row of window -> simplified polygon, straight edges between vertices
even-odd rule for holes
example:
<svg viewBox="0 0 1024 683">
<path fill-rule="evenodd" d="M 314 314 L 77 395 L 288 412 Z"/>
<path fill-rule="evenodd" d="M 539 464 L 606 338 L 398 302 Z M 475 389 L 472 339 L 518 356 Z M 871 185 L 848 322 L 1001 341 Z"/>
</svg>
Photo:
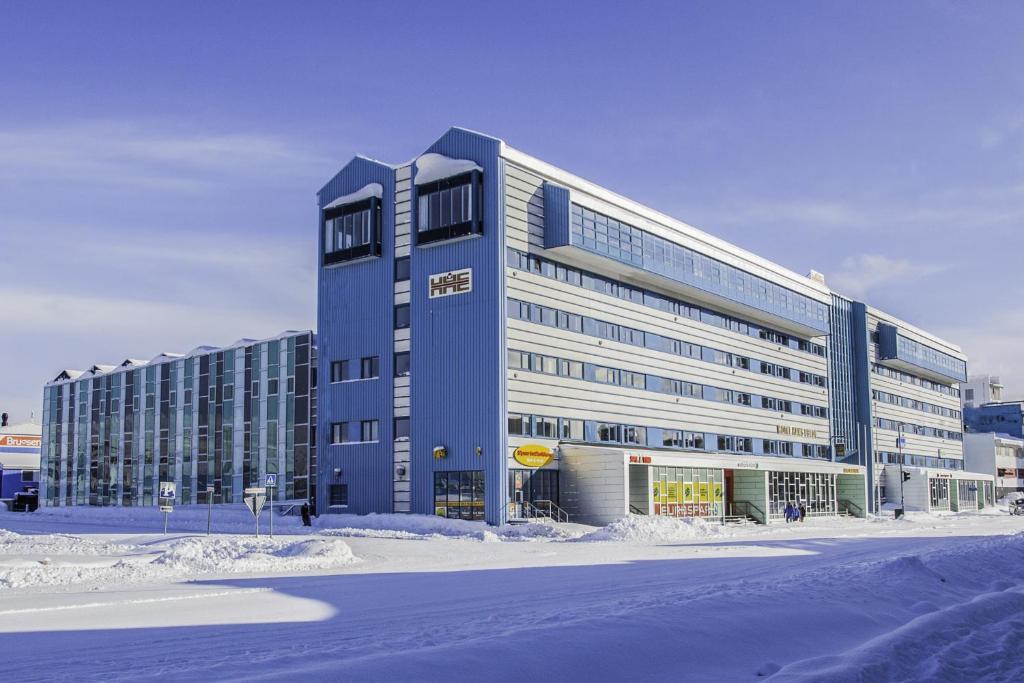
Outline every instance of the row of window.
<svg viewBox="0 0 1024 683">
<path fill-rule="evenodd" d="M 826 419 L 829 415 L 826 407 L 799 403 L 777 398 L 755 395 L 750 393 L 657 376 L 533 353 L 509 349 L 508 354 L 508 369 L 533 372 L 690 398 L 762 408 L 782 412 L 787 412 Z"/>
<path fill-rule="evenodd" d="M 932 427 L 907 423 L 900 421 L 881 418 L 876 418 L 875 422 L 877 428 L 896 431 L 923 436 L 960 441 L 964 440 L 962 432 L 951 431 Z"/>
<path fill-rule="evenodd" d="M 328 265 L 371 256 L 379 256 L 381 252 L 380 221 L 380 200 L 373 198 L 324 211 L 323 231 L 324 235 L 323 264 Z"/>
<path fill-rule="evenodd" d="M 649 427 L 605 422 L 515 413 L 508 413 L 508 432 L 510 436 L 522 436 L 584 442 L 658 447 L 717 452 L 800 456 L 798 457 L 829 459 L 830 454 L 828 445 L 797 443 L 785 441 L 687 431 L 677 429 Z"/>
<path fill-rule="evenodd" d="M 826 353 L 824 346 L 810 341 L 789 336 L 754 323 L 747 322 L 689 303 L 644 289 L 635 287 L 595 274 L 514 249 L 508 247 L 507 254 L 509 266 L 590 290 L 735 332 L 824 357 Z"/>
<path fill-rule="evenodd" d="M 934 404 L 928 403 L 886 392 L 876 390 L 872 390 L 872 395 L 874 400 L 890 404 L 921 411 L 945 417 L 960 419 L 962 416 L 961 411 Z"/>
<path fill-rule="evenodd" d="M 331 444 L 370 443 L 379 441 L 379 420 L 362 420 L 358 421 L 337 422 L 331 424 Z M 406 416 L 393 418 L 393 436 L 394 440 L 408 439 L 410 435 L 410 418 Z"/>
<path fill-rule="evenodd" d="M 921 366 L 940 370 L 945 374 L 949 374 L 966 379 L 966 362 L 903 336 L 897 333 L 897 357 Z"/>
<path fill-rule="evenodd" d="M 369 420 L 338 422 L 331 424 L 331 444 L 368 443 L 379 441 L 379 420 Z"/>
<path fill-rule="evenodd" d="M 960 398 L 960 390 L 958 386 L 952 386 L 939 383 L 926 379 L 892 368 L 875 363 L 871 363 L 871 368 L 872 372 L 888 378 L 907 383 L 944 394 L 950 396 Z"/>
<path fill-rule="evenodd" d="M 902 453 L 902 461 L 904 465 L 945 469 L 960 470 L 964 470 L 964 461 L 957 459 Z M 881 462 L 889 464 L 900 464 L 901 460 L 901 454 L 897 452 L 882 451 L 878 453 Z"/>
<path fill-rule="evenodd" d="M 358 380 L 374 379 L 379 377 L 379 356 L 362 357 L 358 363 L 358 377 L 355 371 L 356 365 L 356 361 L 343 360 L 332 362 L 330 368 L 331 383 Z"/>
<path fill-rule="evenodd" d="M 828 306 L 762 278 L 651 233 L 573 203 L 570 230 L 570 240 L 573 245 L 701 289 L 715 293 L 788 319 L 798 321 L 823 332 L 827 331 Z"/>
<path fill-rule="evenodd" d="M 508 314 L 510 318 L 536 323 L 569 331 L 680 356 L 822 387 L 827 386 L 827 380 L 824 376 L 788 368 L 775 363 L 771 363 L 659 335 L 545 306 L 512 299 L 508 299 Z"/>
</svg>

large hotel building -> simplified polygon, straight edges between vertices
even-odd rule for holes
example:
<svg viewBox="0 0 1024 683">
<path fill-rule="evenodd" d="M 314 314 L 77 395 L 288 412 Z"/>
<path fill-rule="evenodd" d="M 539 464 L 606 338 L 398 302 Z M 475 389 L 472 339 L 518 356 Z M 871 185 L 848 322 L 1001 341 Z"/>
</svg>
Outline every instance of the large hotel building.
<svg viewBox="0 0 1024 683">
<path fill-rule="evenodd" d="M 499 523 L 536 513 L 600 524 L 628 514 L 750 518 L 764 523 L 780 520 L 787 502 L 803 504 L 809 515 L 864 514 L 902 496 L 908 509 L 973 510 L 992 503 L 992 476 L 965 472 L 958 383 L 966 378 L 966 360 L 959 348 L 865 304 L 831 291 L 820 275 L 805 277 L 522 152 L 495 138 L 454 127 L 410 163 L 392 165 L 357 156 L 320 190 L 317 349 L 316 506 L 318 513 L 412 512 Z M 44 428 L 44 460 L 54 454 L 54 397 L 65 378 L 47 388 L 50 426 Z M 246 479 L 237 457 L 231 474 Z M 64 500 L 59 485 L 47 499 Z"/>
</svg>

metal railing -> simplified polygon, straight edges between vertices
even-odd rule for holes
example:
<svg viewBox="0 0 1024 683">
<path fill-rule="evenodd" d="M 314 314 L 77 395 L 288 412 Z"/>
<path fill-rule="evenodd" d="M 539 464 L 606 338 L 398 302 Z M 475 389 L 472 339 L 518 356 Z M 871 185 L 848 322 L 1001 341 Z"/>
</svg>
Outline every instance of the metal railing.
<svg viewBox="0 0 1024 683">
<path fill-rule="evenodd" d="M 851 514 L 856 517 L 863 517 L 865 516 L 862 508 L 849 500 L 843 499 L 838 500 L 838 506 L 841 511 L 845 509 L 846 514 Z"/>
<path fill-rule="evenodd" d="M 512 519 L 550 519 L 557 522 L 564 523 L 569 521 L 569 514 L 552 501 L 548 500 L 537 500 L 535 501 L 524 501 L 518 502 L 512 501 L 509 503 L 510 513 L 509 517 Z"/>
<path fill-rule="evenodd" d="M 635 505 L 630 504 L 629 509 L 630 513 L 638 515 L 647 515 L 647 511 L 643 510 Z"/>
<path fill-rule="evenodd" d="M 552 520 L 562 523 L 567 523 L 569 520 L 569 514 L 550 500 L 537 500 L 533 502 L 533 507 Z"/>
<path fill-rule="evenodd" d="M 767 520 L 764 512 L 757 506 L 747 501 L 739 501 L 730 503 L 729 507 L 731 516 L 744 516 L 749 518 L 758 523 L 763 523 Z"/>
</svg>

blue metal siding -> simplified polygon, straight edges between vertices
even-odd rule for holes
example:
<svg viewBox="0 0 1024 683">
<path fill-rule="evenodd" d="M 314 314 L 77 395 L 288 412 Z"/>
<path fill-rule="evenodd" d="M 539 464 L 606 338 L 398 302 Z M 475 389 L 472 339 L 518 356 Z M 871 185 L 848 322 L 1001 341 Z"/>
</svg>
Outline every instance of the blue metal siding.
<svg viewBox="0 0 1024 683">
<path fill-rule="evenodd" d="M 1024 438 L 1024 406 L 1019 403 L 1010 403 L 1006 404 L 994 404 L 975 407 L 967 407 L 964 411 L 964 421 L 970 431 L 975 432 L 991 432 L 1004 433 L 1017 438 Z"/>
<path fill-rule="evenodd" d="M 411 248 L 411 448 L 412 512 L 433 514 L 433 475 L 434 471 L 484 470 L 486 522 L 497 525 L 505 520 L 507 502 L 505 331 L 506 316 L 505 283 L 504 169 L 499 140 L 453 128 L 426 151 L 454 158 L 471 159 L 483 168 L 483 235 Z M 427 296 L 429 275 L 472 267 L 472 293 L 432 299 Z M 444 459 L 434 459 L 432 448 L 444 445 L 449 453 Z M 417 230 L 414 198 L 413 233 Z"/>
<path fill-rule="evenodd" d="M 869 343 L 866 305 L 860 302 L 851 302 L 850 334 L 853 352 L 853 372 L 856 402 L 856 412 L 864 459 L 862 463 L 867 468 L 868 496 L 868 509 L 874 509 L 874 456 L 870 379 L 870 368 L 868 348 Z"/>
<path fill-rule="evenodd" d="M 392 512 L 393 485 L 393 339 L 395 184 L 395 171 L 390 167 L 357 156 L 317 194 L 320 208 L 339 197 L 356 191 L 369 183 L 380 183 L 383 187 L 381 222 L 382 256 L 328 267 L 318 266 L 318 384 L 317 431 L 319 512 L 328 512 L 328 484 L 348 484 L 348 507 L 346 513 Z M 379 420 L 379 441 L 374 443 L 330 445 L 332 422 Z M 379 379 L 331 384 L 330 364 L 334 360 L 349 360 L 358 373 L 359 358 L 376 355 L 380 357 Z M 323 250 L 322 211 L 317 220 L 319 239 L 318 264 Z M 335 469 L 341 469 L 341 476 L 335 476 Z"/>
<path fill-rule="evenodd" d="M 544 247 L 548 249 L 570 245 L 570 196 L 567 188 L 545 181 L 543 187 L 544 215 Z"/>
<path fill-rule="evenodd" d="M 858 420 L 854 352 L 852 300 L 834 294 L 830 312 L 829 385 L 831 434 L 845 442 L 849 463 L 860 459 L 861 454 L 852 452 L 858 447 Z"/>
</svg>

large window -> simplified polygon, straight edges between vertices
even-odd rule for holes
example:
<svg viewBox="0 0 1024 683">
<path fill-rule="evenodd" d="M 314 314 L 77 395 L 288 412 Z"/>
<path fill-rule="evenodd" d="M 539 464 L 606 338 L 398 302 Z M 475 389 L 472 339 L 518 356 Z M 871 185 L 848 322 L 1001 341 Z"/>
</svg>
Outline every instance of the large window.
<svg viewBox="0 0 1024 683">
<path fill-rule="evenodd" d="M 480 216 L 481 172 L 477 171 L 467 173 L 417 187 L 417 243 L 420 244 L 482 233 L 482 223 Z"/>
<path fill-rule="evenodd" d="M 346 507 L 348 504 L 348 491 L 347 484 L 332 484 L 328 486 L 329 500 L 329 507 Z"/>
<path fill-rule="evenodd" d="M 450 472 L 434 472 L 434 481 L 435 514 L 443 517 L 479 521 L 484 519 L 485 509 L 485 483 L 483 471 L 454 471 Z"/>
<path fill-rule="evenodd" d="M 331 444 L 341 444 L 375 442 L 379 440 L 379 425 L 378 420 L 356 421 L 331 423 Z"/>
<path fill-rule="evenodd" d="M 803 505 L 808 516 L 820 516 L 837 515 L 837 501 L 836 475 L 827 473 L 785 472 L 769 471 L 768 476 L 769 513 L 770 519 L 784 519 L 786 504 Z"/>
<path fill-rule="evenodd" d="M 374 197 L 366 200 L 324 211 L 324 247 L 323 264 L 328 265 L 370 256 L 379 256 L 381 252 L 379 217 L 380 213 L 380 201 Z"/>
</svg>

